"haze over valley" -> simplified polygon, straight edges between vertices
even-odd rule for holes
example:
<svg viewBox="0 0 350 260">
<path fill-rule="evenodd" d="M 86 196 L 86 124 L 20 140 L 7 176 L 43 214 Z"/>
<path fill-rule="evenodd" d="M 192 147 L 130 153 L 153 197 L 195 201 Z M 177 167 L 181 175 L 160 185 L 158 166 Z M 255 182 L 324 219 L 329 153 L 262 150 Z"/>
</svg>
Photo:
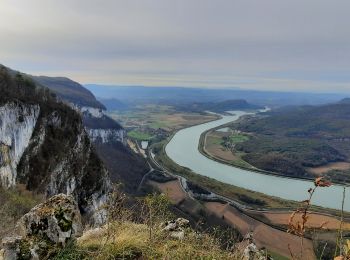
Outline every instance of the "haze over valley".
<svg viewBox="0 0 350 260">
<path fill-rule="evenodd" d="M 68 2 L 5 0 L 0 2 L 0 260 L 85 259 L 228 259 L 240 260 L 297 259 L 350 260 L 350 146 L 349 3 L 345 1 L 277 1 L 205 0 L 85 1 L 77 0 Z"/>
</svg>

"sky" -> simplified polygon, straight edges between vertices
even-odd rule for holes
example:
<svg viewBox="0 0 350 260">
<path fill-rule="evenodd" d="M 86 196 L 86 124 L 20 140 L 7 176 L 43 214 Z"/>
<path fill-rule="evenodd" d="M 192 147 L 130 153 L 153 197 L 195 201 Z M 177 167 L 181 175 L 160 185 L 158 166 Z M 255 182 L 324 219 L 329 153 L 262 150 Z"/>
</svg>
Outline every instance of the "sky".
<svg viewBox="0 0 350 260">
<path fill-rule="evenodd" d="M 237 87 L 245 89 L 291 91 L 339 92 L 350 92 L 350 0 L 105 0 L 101 1 L 81 0 L 0 0 L 0 63 L 18 70 L 37 75 L 66 76 L 82 83 L 96 83 L 117 85 L 170 86 L 201 87 Z"/>
</svg>

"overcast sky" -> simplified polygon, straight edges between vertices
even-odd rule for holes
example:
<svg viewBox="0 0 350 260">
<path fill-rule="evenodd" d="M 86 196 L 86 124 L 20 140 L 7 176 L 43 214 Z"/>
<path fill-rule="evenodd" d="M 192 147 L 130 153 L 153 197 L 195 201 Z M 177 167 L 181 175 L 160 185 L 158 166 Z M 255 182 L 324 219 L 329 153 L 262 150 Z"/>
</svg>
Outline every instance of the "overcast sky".
<svg viewBox="0 0 350 260">
<path fill-rule="evenodd" d="M 107 1 L 75 0 L 0 0 L 0 63 L 22 71 L 38 75 L 64 75 L 83 83 L 97 83 L 121 85 L 172 86 L 235 87 L 254 89 L 322 91 L 350 92 L 350 0 L 172 0 L 113 0 Z"/>
</svg>

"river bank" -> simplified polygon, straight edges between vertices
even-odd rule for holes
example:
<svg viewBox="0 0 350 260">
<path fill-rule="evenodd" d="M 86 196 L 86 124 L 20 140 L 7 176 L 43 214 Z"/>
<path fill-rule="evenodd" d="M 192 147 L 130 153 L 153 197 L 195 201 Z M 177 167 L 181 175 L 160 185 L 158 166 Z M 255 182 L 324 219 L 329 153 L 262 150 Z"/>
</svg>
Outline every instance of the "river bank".
<svg viewBox="0 0 350 260">
<path fill-rule="evenodd" d="M 207 136 L 212 132 L 217 130 L 218 129 L 226 127 L 232 123 L 230 121 L 230 123 L 218 126 L 215 127 L 207 130 L 200 135 L 200 137 L 198 147 L 198 151 L 203 155 L 209 159 L 230 166 L 244 170 L 258 173 L 263 174 L 270 175 L 282 178 L 294 179 L 299 180 L 304 180 L 308 181 L 313 182 L 315 178 L 309 177 L 298 176 L 298 177 L 290 175 L 285 175 L 278 173 L 257 168 L 253 166 L 249 167 L 236 163 L 233 161 L 229 161 L 214 155 L 207 150 L 206 148 L 206 144 Z M 349 185 L 345 184 L 335 181 L 331 182 L 337 185 L 349 187 Z"/>
<path fill-rule="evenodd" d="M 226 165 L 209 159 L 203 155 L 198 150 L 198 146 L 201 134 L 207 130 L 219 126 L 223 125 L 236 120 L 241 116 L 248 114 L 241 111 L 235 111 L 235 115 L 225 116 L 218 120 L 196 126 L 183 129 L 177 132 L 170 140 L 165 149 L 168 158 L 176 164 L 181 166 L 186 169 L 190 169 L 190 172 L 198 174 L 219 182 L 224 183 L 270 196 L 289 200 L 300 201 L 304 199 L 307 195 L 307 190 L 314 185 L 312 181 L 287 178 L 282 178 L 278 176 L 268 175 L 250 171 L 235 167 Z M 320 189 L 314 198 L 313 203 L 319 206 L 336 209 L 341 209 L 341 203 L 342 193 L 343 187 L 334 184 L 331 188 Z M 350 211 L 350 204 L 345 206 L 345 210 Z M 350 196 L 348 186 L 346 189 L 347 197 Z"/>
<path fill-rule="evenodd" d="M 172 137 L 171 135 L 169 138 L 159 143 L 153 145 L 151 149 L 156 148 L 158 154 L 153 154 L 154 158 L 155 166 L 160 168 L 166 172 L 171 173 L 176 176 L 180 176 L 185 178 L 189 181 L 197 184 L 209 191 L 234 201 L 244 208 L 248 208 L 254 210 L 274 212 L 282 212 L 280 211 L 289 212 L 299 207 L 300 207 L 300 202 L 296 201 L 286 200 L 261 193 L 245 189 L 218 181 L 214 179 L 194 173 L 191 169 L 183 167 L 178 165 L 168 157 L 165 151 L 165 147 Z M 324 214 L 330 216 L 339 217 L 342 213 L 338 210 L 311 205 L 310 209 L 316 214 Z M 252 204 L 251 201 L 261 201 L 265 204 L 263 205 Z M 350 214 L 344 211 L 344 216 L 350 219 Z M 307 191 L 305 191 L 305 199 L 307 196 Z M 152 156 L 148 157 L 152 159 Z"/>
<path fill-rule="evenodd" d="M 205 210 L 206 214 L 205 218 L 211 218 L 215 216 L 238 230 L 243 236 L 250 232 L 259 248 L 267 248 L 270 252 L 277 253 L 280 257 L 275 259 L 285 259 L 290 257 L 290 249 L 294 254 L 300 251 L 300 238 L 286 232 L 291 211 L 258 211 L 246 209 L 239 209 L 233 206 L 228 203 L 211 201 L 211 202 L 199 201 L 200 203 L 186 192 L 183 187 L 180 180 L 173 180 L 164 183 L 160 183 L 150 180 L 150 184 L 168 196 L 172 203 L 188 213 L 192 215 L 202 215 Z M 336 218 L 326 215 L 315 213 L 310 213 L 310 220 L 307 225 L 309 229 L 318 229 L 321 223 L 327 222 L 326 226 L 320 231 L 323 239 L 327 238 L 330 239 L 336 234 L 340 221 Z M 315 259 L 314 244 L 309 237 L 304 239 L 304 259 Z M 344 222 L 344 230 L 349 230 L 350 224 Z M 315 230 L 312 232 L 312 238 L 315 238 Z"/>
<path fill-rule="evenodd" d="M 285 257 L 290 257 L 288 247 L 288 243 L 297 249 L 300 247 L 300 241 L 294 236 L 285 232 L 288 221 L 292 210 L 300 206 L 300 203 L 281 199 L 220 182 L 214 179 L 197 174 L 188 168 L 177 165 L 172 159 L 167 156 L 165 149 L 168 143 L 176 133 L 170 137 L 157 145 L 157 154 L 155 156 L 161 167 L 165 170 L 184 177 L 190 181 L 200 185 L 208 190 L 216 193 L 236 200 L 246 205 L 248 204 L 240 199 L 242 195 L 250 196 L 254 199 L 261 199 L 267 203 L 264 207 L 257 205 L 252 205 L 240 207 L 239 210 L 224 202 L 200 202 L 208 214 L 212 214 L 223 219 L 229 224 L 238 229 L 244 234 L 248 229 L 254 229 L 254 236 L 257 240 L 257 244 L 262 247 L 265 247 Z M 198 204 L 189 202 L 189 200 L 194 200 L 194 198 L 189 196 L 182 186 L 179 180 L 162 183 L 157 183 L 152 181 L 152 185 L 168 195 L 174 204 L 180 205 L 190 213 L 199 210 Z M 339 216 L 339 211 L 317 207 L 313 206 L 310 223 L 310 228 L 317 228 L 319 223 L 324 221 L 328 221 L 330 226 L 326 227 L 331 230 L 329 234 L 322 233 L 323 239 L 332 237 L 339 224 L 339 220 L 335 216 Z M 305 244 L 309 259 L 314 259 L 314 255 L 312 242 L 309 239 Z M 305 191 L 305 198 L 307 195 L 307 191 Z M 349 229 L 347 223 L 346 229 Z M 317 212 L 322 211 L 322 213 Z"/>
</svg>

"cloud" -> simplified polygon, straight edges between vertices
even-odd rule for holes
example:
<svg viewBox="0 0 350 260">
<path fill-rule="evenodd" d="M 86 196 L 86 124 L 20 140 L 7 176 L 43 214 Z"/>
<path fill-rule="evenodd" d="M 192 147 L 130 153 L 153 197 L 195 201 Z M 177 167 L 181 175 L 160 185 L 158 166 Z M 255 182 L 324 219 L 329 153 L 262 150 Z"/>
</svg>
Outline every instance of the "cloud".
<svg viewBox="0 0 350 260">
<path fill-rule="evenodd" d="M 130 85 L 168 85 L 175 86 L 236 87 L 262 89 L 322 91 L 350 91 L 349 77 L 350 61 L 350 18 L 348 14 L 350 2 L 346 0 L 329 1 L 309 0 L 264 0 L 179 0 L 175 1 L 167 0 L 117 0 L 101 1 L 83 0 L 63 1 L 41 0 L 0 0 L 0 51 L 1 63 L 33 74 L 64 75 L 84 83 L 88 82 Z"/>
</svg>

